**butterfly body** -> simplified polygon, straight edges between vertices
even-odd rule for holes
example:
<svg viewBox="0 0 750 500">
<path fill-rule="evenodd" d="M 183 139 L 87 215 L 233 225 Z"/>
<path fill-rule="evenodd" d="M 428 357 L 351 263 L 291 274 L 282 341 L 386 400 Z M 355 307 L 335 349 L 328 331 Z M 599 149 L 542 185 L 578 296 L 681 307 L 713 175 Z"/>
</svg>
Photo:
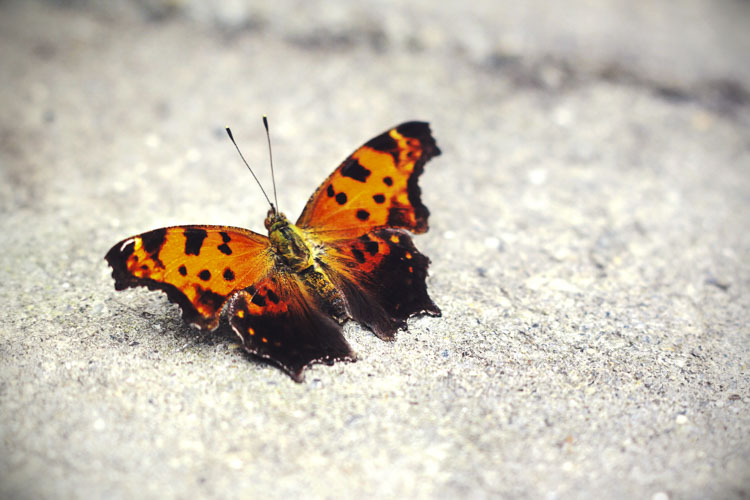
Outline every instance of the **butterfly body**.
<svg viewBox="0 0 750 500">
<path fill-rule="evenodd" d="M 265 222 L 269 232 L 269 239 L 277 260 L 277 267 L 285 273 L 296 274 L 309 291 L 317 296 L 327 308 L 328 312 L 338 320 L 343 321 L 346 317 L 346 313 L 343 299 L 333 283 L 324 270 L 319 259 L 324 252 L 323 245 L 312 240 L 310 235 L 306 234 L 297 226 L 289 222 L 285 215 L 272 208 L 269 212 Z"/>
<path fill-rule="evenodd" d="M 273 208 L 268 214 L 265 224 L 269 231 L 269 238 L 272 247 L 280 262 L 294 272 L 299 273 L 314 265 L 313 253 L 309 243 L 298 227 L 290 223 L 284 214 L 278 213 Z"/>
<path fill-rule="evenodd" d="M 429 260 L 416 249 L 407 231 L 426 232 L 428 211 L 422 204 L 417 180 L 426 162 L 440 153 L 426 123 L 409 121 L 379 135 L 350 155 L 313 194 L 295 225 L 272 206 L 265 220 L 268 237 L 244 229 L 222 226 L 179 226 L 159 229 L 128 238 L 115 245 L 106 255 L 118 290 L 139 285 L 163 291 L 182 308 L 184 320 L 202 329 L 216 329 L 223 310 L 247 351 L 277 364 L 300 382 L 303 370 L 312 363 L 357 359 L 343 336 L 340 324 L 349 318 L 364 324 L 382 339 L 391 340 L 398 328 L 405 328 L 408 317 L 423 313 L 438 316 L 440 311 L 427 294 L 425 282 Z"/>
</svg>

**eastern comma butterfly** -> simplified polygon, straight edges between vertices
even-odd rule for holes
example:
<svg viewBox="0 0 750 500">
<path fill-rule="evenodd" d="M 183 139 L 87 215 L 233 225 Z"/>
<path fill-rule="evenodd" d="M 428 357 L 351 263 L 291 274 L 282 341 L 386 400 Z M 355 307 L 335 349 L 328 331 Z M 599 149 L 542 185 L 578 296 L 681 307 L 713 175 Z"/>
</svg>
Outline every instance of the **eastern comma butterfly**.
<svg viewBox="0 0 750 500">
<path fill-rule="evenodd" d="M 401 124 L 366 142 L 345 160 L 312 195 L 295 225 L 272 204 L 265 220 L 268 237 L 246 229 L 222 226 L 192 225 L 156 229 L 118 242 L 106 255 L 117 290 L 140 286 L 164 291 L 170 300 L 180 305 L 185 321 L 202 329 L 216 330 L 223 309 L 246 351 L 277 364 L 296 381 L 302 381 L 304 368 L 314 363 L 332 364 L 338 360 L 354 361 L 357 357 L 343 336 L 341 326 L 348 318 L 364 324 L 383 340 L 392 340 L 397 329 L 406 327 L 406 318 L 423 313 L 439 317 L 441 312 L 428 295 L 425 281 L 430 260 L 416 249 L 408 232 L 421 233 L 428 231 L 428 210 L 421 201 L 418 179 L 427 161 L 440 153 L 427 123 L 414 121 Z"/>
</svg>

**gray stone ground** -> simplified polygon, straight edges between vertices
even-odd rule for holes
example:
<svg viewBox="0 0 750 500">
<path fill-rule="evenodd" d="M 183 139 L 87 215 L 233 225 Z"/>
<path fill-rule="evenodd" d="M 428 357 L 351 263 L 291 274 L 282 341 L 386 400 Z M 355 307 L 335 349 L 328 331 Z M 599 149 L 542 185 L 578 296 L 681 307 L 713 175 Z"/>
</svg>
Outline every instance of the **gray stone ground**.
<svg viewBox="0 0 750 500">
<path fill-rule="evenodd" d="M 273 7 L 234 1 L 211 10 L 198 2 L 3 2 L 0 6 L 0 302 L 3 306 L 0 336 L 0 498 L 269 497 L 743 498 L 750 496 L 750 258 L 750 29 L 750 3 L 745 1 L 625 2 L 476 2 L 469 11 L 457 3 L 414 2 L 333 3 L 275 2 Z M 179 223 L 231 224 L 260 230 L 267 206 L 221 130 L 230 123 L 250 160 L 267 180 L 263 112 L 270 116 L 281 207 L 294 217 L 317 184 L 357 145 L 401 120 L 429 119 L 444 155 L 429 164 L 421 182 L 432 228 L 415 242 L 433 260 L 429 289 L 445 316 L 413 319 L 395 343 L 384 343 L 354 323 L 344 333 L 360 356 L 358 363 L 313 367 L 299 385 L 277 369 L 243 357 L 231 333 L 202 334 L 187 328 L 165 296 L 143 289 L 116 293 L 102 255 L 121 238 L 152 228 Z"/>
</svg>

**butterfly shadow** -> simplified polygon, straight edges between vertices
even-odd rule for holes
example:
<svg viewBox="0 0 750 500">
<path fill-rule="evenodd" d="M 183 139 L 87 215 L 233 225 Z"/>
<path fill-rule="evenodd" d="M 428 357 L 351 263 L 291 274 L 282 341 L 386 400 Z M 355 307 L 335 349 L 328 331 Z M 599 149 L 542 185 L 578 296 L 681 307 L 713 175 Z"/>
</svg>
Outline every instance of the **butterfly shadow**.
<svg viewBox="0 0 750 500">
<path fill-rule="evenodd" d="M 242 343 L 237 335 L 226 320 L 222 320 L 217 328 L 213 331 L 200 329 L 186 324 L 179 318 L 166 320 L 178 340 L 184 341 L 184 347 L 195 346 L 199 346 L 206 349 L 224 345 L 225 349 L 234 355 L 235 351 L 244 361 L 248 361 L 254 364 L 271 367 L 278 369 L 279 365 L 272 361 L 250 353 L 243 349 Z"/>
</svg>

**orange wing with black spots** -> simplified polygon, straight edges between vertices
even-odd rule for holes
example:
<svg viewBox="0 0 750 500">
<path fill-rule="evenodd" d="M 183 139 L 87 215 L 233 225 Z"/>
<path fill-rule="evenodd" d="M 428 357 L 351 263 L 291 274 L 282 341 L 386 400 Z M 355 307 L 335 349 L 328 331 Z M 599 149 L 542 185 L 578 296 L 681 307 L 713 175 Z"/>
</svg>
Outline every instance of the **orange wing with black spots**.
<svg viewBox="0 0 750 500">
<path fill-rule="evenodd" d="M 402 228 L 418 234 L 427 231 L 429 210 L 421 202 L 418 180 L 427 161 L 441 153 L 426 122 L 407 122 L 391 129 L 365 143 L 344 161 L 323 183 L 312 196 L 296 224 L 324 249 L 317 258 L 346 300 L 348 316 L 372 329 L 382 339 L 392 339 L 399 328 L 405 328 L 409 316 L 425 313 L 439 317 L 441 311 L 428 296 L 425 283 L 429 260 L 416 249 L 410 237 Z"/>
<path fill-rule="evenodd" d="M 294 277 L 278 273 L 232 296 L 228 308 L 229 322 L 241 340 L 244 348 L 250 353 L 275 363 L 287 372 L 296 381 L 301 381 L 303 369 L 313 363 L 332 363 L 338 360 L 354 361 L 357 357 L 342 335 L 341 326 L 329 316 L 322 313 L 315 297 L 311 296 Z"/>
<path fill-rule="evenodd" d="M 315 233 L 338 233 L 337 238 L 359 236 L 379 227 L 403 228 L 419 234 L 427 231 L 429 211 L 421 201 L 418 180 L 427 161 L 440 153 L 427 122 L 405 122 L 385 132 L 367 142 L 348 157 L 321 185 L 311 197 L 296 224 Z"/>
<path fill-rule="evenodd" d="M 170 300 L 180 305 L 185 320 L 189 323 L 205 329 L 215 329 L 218 325 L 222 307 L 232 294 L 253 284 L 270 273 L 273 264 L 272 251 L 267 237 L 245 229 L 219 226 L 201 226 L 195 225 L 163 228 L 125 239 L 112 247 L 105 257 L 112 268 L 116 290 L 122 290 L 129 287 L 144 286 L 166 292 Z"/>
<path fill-rule="evenodd" d="M 297 276 L 282 267 L 278 267 L 268 238 L 245 229 L 217 226 L 179 226 L 154 230 L 119 242 L 105 256 L 113 270 L 116 290 L 139 286 L 165 291 L 170 300 L 180 305 L 186 322 L 204 329 L 214 329 L 218 326 L 222 309 L 227 305 L 230 324 L 241 340 L 245 351 L 278 364 L 297 381 L 301 381 L 304 368 L 313 363 L 332 363 L 337 360 L 355 360 L 356 356 L 342 335 L 340 324 L 321 312 L 325 309 L 318 298 L 309 293 L 300 282 Z"/>
</svg>

